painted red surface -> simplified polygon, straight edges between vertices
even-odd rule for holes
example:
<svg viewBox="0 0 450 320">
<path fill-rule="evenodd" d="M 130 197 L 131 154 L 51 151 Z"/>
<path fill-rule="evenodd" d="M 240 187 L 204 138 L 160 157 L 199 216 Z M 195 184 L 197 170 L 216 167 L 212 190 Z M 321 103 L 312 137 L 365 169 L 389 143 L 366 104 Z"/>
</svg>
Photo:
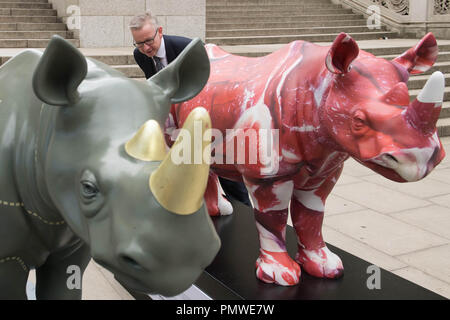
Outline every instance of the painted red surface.
<svg viewBox="0 0 450 320">
<path fill-rule="evenodd" d="M 206 45 L 212 66 L 210 79 L 201 93 L 193 100 L 173 106 L 171 113 L 176 126 L 180 127 L 194 107 L 203 106 L 210 112 L 213 127 L 226 136 L 227 129 L 235 129 L 234 135 L 229 134 L 223 141 L 216 140 L 213 153 L 216 161 L 211 169 L 220 176 L 245 182 L 253 203 L 258 230 L 260 235 L 261 253 L 257 263 L 257 277 L 263 281 L 285 285 L 293 285 L 299 282 L 300 270 L 287 253 L 285 245 L 285 231 L 289 206 L 294 227 L 298 237 L 298 252 L 296 259 L 305 271 L 315 276 L 333 278 L 341 276 L 343 269 L 341 260 L 326 248 L 321 231 L 325 201 L 335 184 L 342 170 L 344 162 L 349 156 L 389 179 L 400 182 L 415 181 L 423 178 L 446 156 L 436 131 L 436 123 L 443 101 L 410 101 L 407 85 L 409 75 L 427 71 L 434 63 L 439 52 L 433 34 L 426 35 L 416 46 L 392 61 L 381 59 L 359 49 L 355 41 L 345 33 L 338 36 L 331 47 L 324 47 L 301 41 L 296 41 L 265 57 L 251 58 L 232 55 L 213 45 Z M 205 199 L 212 215 L 217 214 L 217 187 L 210 181 Z M 238 134 L 255 134 L 252 145 L 245 145 L 245 162 L 238 158 Z M 277 129 L 277 135 L 263 136 L 261 129 Z M 256 163 L 249 163 L 255 152 L 258 156 Z M 265 161 L 260 154 L 270 154 Z"/>
</svg>

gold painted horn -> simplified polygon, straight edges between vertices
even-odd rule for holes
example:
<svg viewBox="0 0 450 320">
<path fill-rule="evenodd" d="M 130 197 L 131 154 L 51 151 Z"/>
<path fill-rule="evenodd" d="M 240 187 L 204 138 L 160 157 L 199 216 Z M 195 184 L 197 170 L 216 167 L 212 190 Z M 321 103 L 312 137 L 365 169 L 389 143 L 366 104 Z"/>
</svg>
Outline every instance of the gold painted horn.
<svg viewBox="0 0 450 320">
<path fill-rule="evenodd" d="M 204 194 L 207 184 L 209 172 L 211 152 L 211 129 L 211 121 L 207 110 L 202 107 L 197 107 L 190 113 L 181 130 L 176 141 L 157 170 L 153 172 L 150 178 L 150 188 L 157 201 L 167 210 L 176 214 L 183 215 L 193 214 L 202 206 Z"/>
<path fill-rule="evenodd" d="M 165 157 L 167 153 L 163 133 L 157 121 L 153 120 L 149 120 L 144 124 L 134 136 L 131 140 L 126 143 L 125 148 L 127 154 L 137 159 L 145 161 L 162 161 Z"/>
</svg>

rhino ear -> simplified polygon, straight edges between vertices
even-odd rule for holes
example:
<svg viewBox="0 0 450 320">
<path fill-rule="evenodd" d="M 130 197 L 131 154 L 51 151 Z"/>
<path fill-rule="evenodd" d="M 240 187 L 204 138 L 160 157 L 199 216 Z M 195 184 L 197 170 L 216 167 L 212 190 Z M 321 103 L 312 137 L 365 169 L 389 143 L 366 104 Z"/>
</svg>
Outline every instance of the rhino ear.
<svg viewBox="0 0 450 320">
<path fill-rule="evenodd" d="M 209 77 L 210 71 L 210 66 L 209 59 L 203 44 L 198 37 L 190 42 L 188 46 L 182 51 L 180 55 L 165 68 L 153 76 L 148 81 L 156 84 L 163 90 L 170 99 L 173 104 L 182 102 L 190 99 L 196 96 L 204 87 Z"/>
<path fill-rule="evenodd" d="M 432 33 L 430 32 L 421 39 L 421 40 L 415 47 L 411 48 L 398 57 L 392 60 L 396 63 L 402 66 L 407 69 L 410 74 L 419 74 L 425 72 L 433 66 L 436 61 L 438 54 L 438 47 L 436 39 Z"/>
<path fill-rule="evenodd" d="M 340 33 L 336 38 L 333 43 L 327 55 L 325 63 L 329 71 L 336 74 L 344 74 L 350 71 L 350 66 L 352 62 L 356 59 L 359 53 L 359 48 L 357 44 L 353 38 L 349 35 L 345 33 Z"/>
<path fill-rule="evenodd" d="M 86 76 L 87 72 L 87 63 L 85 58 L 82 53 L 71 44 L 60 36 L 54 35 L 51 39 L 34 72 L 32 83 L 34 92 L 38 98 L 49 105 L 64 106 L 75 103 L 79 99 L 77 88 Z"/>
</svg>

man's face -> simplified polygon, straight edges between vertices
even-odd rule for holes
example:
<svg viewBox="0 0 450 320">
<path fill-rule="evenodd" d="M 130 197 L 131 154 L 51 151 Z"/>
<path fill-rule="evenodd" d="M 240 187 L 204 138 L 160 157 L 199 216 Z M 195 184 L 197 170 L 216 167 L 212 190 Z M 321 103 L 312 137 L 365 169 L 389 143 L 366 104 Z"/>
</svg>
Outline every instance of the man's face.
<svg viewBox="0 0 450 320">
<path fill-rule="evenodd" d="M 162 26 L 157 29 L 151 24 L 147 22 L 141 29 L 135 30 L 131 30 L 132 35 L 135 43 L 142 44 L 138 46 L 138 50 L 149 57 L 155 56 L 160 47 L 161 43 L 162 33 Z M 153 39 L 153 43 L 150 44 L 142 42 Z"/>
</svg>

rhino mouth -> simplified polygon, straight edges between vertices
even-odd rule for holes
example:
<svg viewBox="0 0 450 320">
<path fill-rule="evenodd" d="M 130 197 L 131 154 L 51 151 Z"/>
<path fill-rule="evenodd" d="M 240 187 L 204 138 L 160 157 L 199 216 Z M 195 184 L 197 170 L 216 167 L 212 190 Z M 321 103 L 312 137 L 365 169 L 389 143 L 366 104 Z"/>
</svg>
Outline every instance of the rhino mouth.
<svg viewBox="0 0 450 320">
<path fill-rule="evenodd" d="M 195 275 L 192 277 L 187 277 L 181 280 L 177 279 L 176 275 L 183 274 L 183 270 L 180 270 L 176 273 L 171 272 L 166 269 L 167 272 L 159 271 L 149 271 L 135 272 L 135 274 L 131 274 L 123 272 L 119 268 L 112 266 L 108 263 L 102 261 L 94 260 L 100 265 L 114 274 L 114 278 L 125 288 L 144 294 L 160 294 L 168 297 L 177 295 L 188 289 L 193 284 L 200 274 L 202 269 L 198 269 L 197 272 L 192 272 L 191 269 L 189 273 Z"/>
<path fill-rule="evenodd" d="M 412 149 L 404 150 L 400 152 L 391 152 L 383 153 L 378 156 L 363 162 L 365 165 L 374 170 L 380 173 L 384 176 L 392 180 L 402 182 L 412 182 L 420 180 L 426 176 L 434 167 L 434 156 L 436 153 L 436 148 L 416 148 Z"/>
<path fill-rule="evenodd" d="M 113 273 L 115 279 L 123 286 L 128 289 L 130 289 L 141 292 L 148 293 L 152 293 L 150 289 L 150 288 L 147 287 L 143 285 L 142 281 L 139 280 L 130 275 L 124 273 L 117 268 L 112 266 L 109 264 L 105 262 L 100 260 L 96 260 L 97 263 L 108 270 Z"/>
<path fill-rule="evenodd" d="M 380 174 L 385 177 L 391 180 L 398 182 L 407 182 L 394 168 L 390 167 L 388 167 L 385 163 L 381 163 L 378 161 L 376 162 L 371 159 L 369 160 L 361 161 L 357 161 L 359 162 L 363 165 L 367 167 L 375 172 Z M 393 158 L 392 161 L 394 161 Z"/>
<path fill-rule="evenodd" d="M 130 276 L 124 274 L 120 272 L 114 272 L 114 276 L 115 278 L 120 284 L 128 289 L 147 294 L 159 293 L 157 292 L 153 292 L 156 291 L 142 284 L 142 282 Z"/>
<path fill-rule="evenodd" d="M 389 169 L 396 170 L 400 165 L 400 161 L 393 155 L 389 153 L 386 153 L 370 160 L 368 161 L 370 161 L 381 166 Z"/>
</svg>

